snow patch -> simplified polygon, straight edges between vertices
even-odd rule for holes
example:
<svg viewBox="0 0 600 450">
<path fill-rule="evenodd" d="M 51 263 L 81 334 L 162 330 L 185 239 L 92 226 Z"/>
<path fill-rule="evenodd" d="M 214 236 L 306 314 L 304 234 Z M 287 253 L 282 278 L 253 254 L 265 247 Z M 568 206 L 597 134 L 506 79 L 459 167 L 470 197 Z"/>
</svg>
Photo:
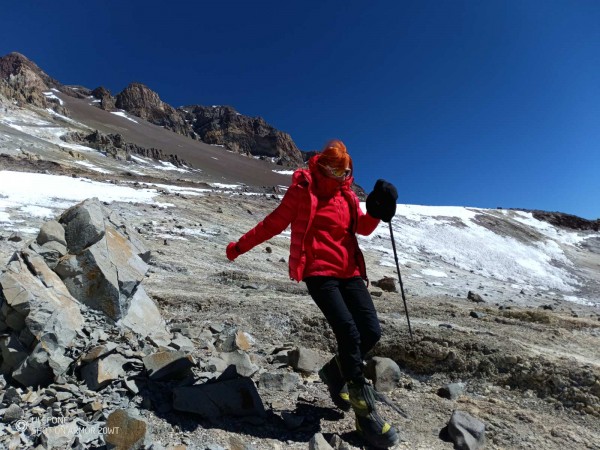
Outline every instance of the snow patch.
<svg viewBox="0 0 600 450">
<path fill-rule="evenodd" d="M 0 220 L 4 222 L 10 222 L 10 213 L 8 209 L 20 210 L 33 215 L 49 216 L 52 209 L 59 209 L 63 210 L 87 198 L 96 197 L 101 201 L 108 202 L 118 201 L 125 202 L 139 202 L 154 204 L 154 197 L 159 194 L 156 190 L 148 189 L 138 189 L 93 181 L 88 179 L 35 173 L 4 171 L 0 171 Z"/>
<path fill-rule="evenodd" d="M 52 92 L 43 92 L 43 95 L 48 99 L 54 100 L 58 101 L 61 106 L 65 105 L 64 104 L 64 102 Z M 57 90 L 56 92 L 58 92 Z"/>
<path fill-rule="evenodd" d="M 155 169 L 160 170 L 167 170 L 181 172 L 189 172 L 189 170 L 178 167 L 169 162 L 161 161 L 159 161 L 160 165 L 161 166 L 154 166 Z"/>
<path fill-rule="evenodd" d="M 117 111 L 119 112 L 112 112 L 110 113 L 124 118 L 137 124 L 140 124 L 137 121 L 129 117 L 126 113 L 122 111 Z"/>
<path fill-rule="evenodd" d="M 47 217 L 51 217 L 54 215 L 52 210 L 50 208 L 42 207 L 34 205 L 28 205 L 21 208 L 20 209 L 21 211 L 33 216 L 45 218 Z"/>
<path fill-rule="evenodd" d="M 407 205 L 397 205 L 397 212 L 392 222 L 399 256 L 418 259 L 425 257 L 478 275 L 521 286 L 545 286 L 549 289 L 556 289 L 566 292 L 574 292 L 579 284 L 570 274 L 567 268 L 572 265 L 559 244 L 578 241 L 577 233 L 562 232 L 557 235 L 546 229 L 548 239 L 537 243 L 526 243 L 508 236 L 499 235 L 471 220 L 480 214 L 491 214 L 491 210 L 474 208 Z M 363 245 L 369 248 L 380 247 L 377 238 L 389 240 L 388 224 L 381 224 L 369 239 L 363 240 Z M 382 263 L 387 266 L 393 262 L 393 255 L 386 251 L 382 258 Z M 441 277 L 442 272 L 428 269 L 421 272 L 428 277 Z M 538 228 L 547 228 L 539 223 Z M 365 211 L 365 206 L 362 202 L 361 206 Z"/>
<path fill-rule="evenodd" d="M 420 272 L 424 275 L 439 278 L 446 278 L 449 276 L 444 272 L 431 269 L 424 269 Z"/>
<path fill-rule="evenodd" d="M 232 184 L 214 183 L 210 183 L 211 188 L 212 187 L 224 189 L 238 189 L 242 186 L 236 184 Z"/>
<path fill-rule="evenodd" d="M 85 161 L 75 161 L 75 164 L 77 164 L 88 168 L 94 171 L 101 173 L 109 174 L 114 172 L 104 169 L 100 168 L 89 162 Z"/>
<path fill-rule="evenodd" d="M 580 297 L 568 295 L 563 295 L 563 299 L 570 302 L 582 305 L 589 306 L 594 306 L 597 304 L 596 303 L 588 301 L 589 300 Z"/>
</svg>

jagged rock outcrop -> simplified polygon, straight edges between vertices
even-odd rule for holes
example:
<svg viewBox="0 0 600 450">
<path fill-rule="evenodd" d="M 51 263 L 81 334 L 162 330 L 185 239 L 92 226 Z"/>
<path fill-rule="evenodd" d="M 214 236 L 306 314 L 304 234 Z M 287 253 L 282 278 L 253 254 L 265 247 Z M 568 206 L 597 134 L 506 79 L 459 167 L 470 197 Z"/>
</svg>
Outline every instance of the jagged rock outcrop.
<svg viewBox="0 0 600 450">
<path fill-rule="evenodd" d="M 162 101 L 157 93 L 140 83 L 132 83 L 116 96 L 115 106 L 137 116 L 157 125 L 162 126 L 179 134 L 191 136 L 189 127 L 181 116 L 173 107 Z"/>
<path fill-rule="evenodd" d="M 101 109 L 108 111 L 114 110 L 116 107 L 115 103 L 116 101 L 114 97 L 111 94 L 109 90 L 101 86 L 92 91 L 91 95 L 100 101 L 99 105 Z"/>
<path fill-rule="evenodd" d="M 234 108 L 227 106 L 208 107 L 196 105 L 179 108 L 187 123 L 191 124 L 192 129 L 204 142 L 215 145 L 222 145 L 229 149 L 243 154 L 273 158 L 283 165 L 298 166 L 303 164 L 303 156 L 289 135 L 274 128 L 263 119 L 259 117 L 248 117 L 237 112 Z"/>
<path fill-rule="evenodd" d="M 96 310 L 101 311 L 112 320 L 117 321 L 125 318 L 133 301 L 147 302 L 141 283 L 148 269 L 147 261 L 149 254 L 140 241 L 105 207 L 96 198 L 83 202 L 69 209 L 60 217 L 59 222 L 65 230 L 65 238 L 69 254 L 63 257 L 54 270 L 61 278 L 71 294 L 81 302 Z M 122 234 L 121 229 L 127 234 Z"/>
<path fill-rule="evenodd" d="M 0 58 L 0 94 L 12 99 L 20 103 L 25 103 L 42 108 L 50 108 L 59 113 L 68 116 L 68 111 L 51 91 L 60 92 L 73 97 L 82 98 L 86 96 L 76 88 L 65 86 L 42 71 L 36 64 L 20 53 L 13 52 Z"/>
<path fill-rule="evenodd" d="M 98 131 L 95 131 L 89 134 L 77 133 L 69 133 L 60 137 L 63 141 L 82 144 L 98 150 L 116 159 L 129 160 L 131 155 L 138 155 L 160 161 L 169 162 L 178 167 L 191 167 L 191 164 L 182 159 L 178 155 L 172 154 L 165 154 L 161 149 L 153 148 L 145 148 L 129 142 L 125 142 L 122 135 L 118 134 L 104 134 Z"/>
<path fill-rule="evenodd" d="M 155 342 L 165 345 L 171 340 L 157 305 L 145 292 L 141 283 L 147 273 L 149 253 L 126 225 L 96 199 L 90 199 L 67 210 L 58 221 L 50 221 L 44 225 L 35 241 L 14 254 L 7 267 L 0 275 L 0 372 L 25 386 L 45 385 L 64 375 L 74 362 L 72 347 L 86 325 L 83 313 L 91 309 L 102 313 L 104 319 L 121 329 L 131 331 L 141 338 L 150 338 Z"/>
</svg>

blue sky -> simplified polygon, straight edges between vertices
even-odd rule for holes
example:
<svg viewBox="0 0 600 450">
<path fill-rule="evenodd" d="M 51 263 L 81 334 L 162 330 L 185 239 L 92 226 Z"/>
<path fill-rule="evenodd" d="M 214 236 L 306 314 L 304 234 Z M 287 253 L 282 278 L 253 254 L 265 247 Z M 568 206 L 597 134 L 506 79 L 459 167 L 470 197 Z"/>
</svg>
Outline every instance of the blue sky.
<svg viewBox="0 0 600 450">
<path fill-rule="evenodd" d="M 319 149 L 329 138 L 344 140 L 354 160 L 356 181 L 368 191 L 379 177 L 392 181 L 399 190 L 399 202 L 410 204 L 525 208 L 567 212 L 595 220 L 600 216 L 600 2 L 571 0 L 375 1 L 218 1 L 64 1 L 52 3 L 12 2 L 3 6 L 0 31 L 0 55 L 19 50 L 60 82 L 95 87 L 103 85 L 116 94 L 132 81 L 145 83 L 172 106 L 226 104 L 249 116 L 260 116 L 279 129 L 288 132 L 301 150 Z"/>
</svg>

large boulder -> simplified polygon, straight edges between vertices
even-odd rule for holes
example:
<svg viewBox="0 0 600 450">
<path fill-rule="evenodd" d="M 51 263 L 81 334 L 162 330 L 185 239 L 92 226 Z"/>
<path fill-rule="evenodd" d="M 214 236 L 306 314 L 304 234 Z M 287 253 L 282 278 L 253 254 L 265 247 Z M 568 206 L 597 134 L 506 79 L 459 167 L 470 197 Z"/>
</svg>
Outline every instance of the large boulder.
<svg viewBox="0 0 600 450">
<path fill-rule="evenodd" d="M 368 378 L 372 379 L 377 391 L 382 392 L 389 392 L 396 388 L 402 375 L 401 370 L 395 361 L 389 358 L 379 357 L 374 357 L 367 362 L 367 366 L 365 371 Z"/>
<path fill-rule="evenodd" d="M 158 345 L 168 346 L 171 336 L 165 328 L 165 323 L 160 312 L 158 305 L 153 299 L 148 296 L 141 284 L 135 290 L 129 302 L 129 307 L 126 313 L 117 323 L 120 327 L 130 329 L 142 337 L 150 337 Z"/>
<path fill-rule="evenodd" d="M 43 224 L 38 235 L 36 239 L 37 244 L 42 246 L 47 243 L 54 241 L 66 246 L 67 244 L 65 237 L 65 230 L 63 226 L 58 222 L 54 220 L 51 220 Z"/>
<path fill-rule="evenodd" d="M 123 367 L 127 362 L 126 358 L 119 354 L 111 354 L 103 358 L 99 358 L 82 368 L 81 373 L 82 377 L 86 383 L 87 387 L 92 390 L 99 390 L 113 381 L 125 377 L 125 371 Z"/>
<path fill-rule="evenodd" d="M 116 229 L 117 225 L 110 220 L 111 213 L 95 198 L 83 202 L 67 210 L 60 218 L 60 222 L 64 227 L 69 255 L 62 258 L 55 269 L 73 296 L 92 308 L 101 311 L 114 321 L 121 319 L 126 315 L 136 289 L 144 278 L 149 267 L 139 255 L 146 251 L 137 247 Z"/>
<path fill-rule="evenodd" d="M 289 365 L 296 371 L 307 373 L 317 373 L 324 365 L 328 361 L 328 357 L 322 355 L 316 351 L 308 348 L 298 347 L 288 352 Z"/>
<path fill-rule="evenodd" d="M 140 417 L 138 412 L 134 410 L 130 410 L 118 409 L 111 413 L 107 419 L 105 429 L 105 439 L 107 449 L 124 450 L 136 450 L 142 448 L 147 448 L 146 445 L 150 443 L 151 438 L 148 423 Z"/>
</svg>

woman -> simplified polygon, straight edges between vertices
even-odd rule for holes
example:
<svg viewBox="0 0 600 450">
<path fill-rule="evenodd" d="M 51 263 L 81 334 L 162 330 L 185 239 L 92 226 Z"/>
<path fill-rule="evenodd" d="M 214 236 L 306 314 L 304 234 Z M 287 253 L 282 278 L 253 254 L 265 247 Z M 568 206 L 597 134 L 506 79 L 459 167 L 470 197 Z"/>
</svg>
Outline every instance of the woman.
<svg viewBox="0 0 600 450">
<path fill-rule="evenodd" d="M 290 277 L 297 281 L 304 281 L 312 298 L 325 316 L 333 331 L 338 345 L 338 354 L 319 371 L 319 375 L 327 386 L 335 405 L 347 411 L 351 406 L 356 414 L 356 428 L 371 445 L 388 448 L 399 440 L 396 429 L 380 417 L 375 408 L 375 397 L 362 372 L 364 355 L 380 340 L 381 331 L 375 308 L 364 281 L 367 277 L 364 259 L 355 234 L 370 235 L 382 219 L 389 222 L 395 213 L 397 195 L 395 187 L 380 179 L 367 200 L 367 215 L 362 212 L 356 194 L 351 190 L 353 165 L 345 146 L 340 140 L 328 142 L 322 152 L 311 158 L 307 168 L 294 171 L 291 184 L 280 205 L 254 228 L 241 237 L 237 243 L 231 242 L 225 251 L 230 261 L 283 231 L 291 224 L 291 240 L 289 264 Z"/>
</svg>

